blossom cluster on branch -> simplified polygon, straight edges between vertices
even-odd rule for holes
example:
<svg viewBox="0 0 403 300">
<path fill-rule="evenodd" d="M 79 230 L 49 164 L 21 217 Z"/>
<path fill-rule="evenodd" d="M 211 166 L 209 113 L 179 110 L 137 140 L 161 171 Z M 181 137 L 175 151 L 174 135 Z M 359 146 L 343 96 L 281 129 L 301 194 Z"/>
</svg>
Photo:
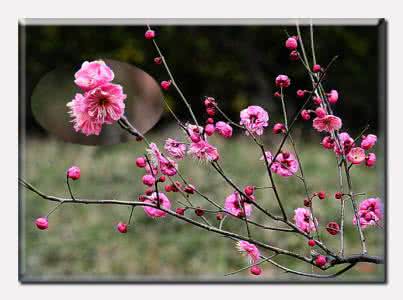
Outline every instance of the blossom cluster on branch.
<svg viewBox="0 0 403 300">
<path fill-rule="evenodd" d="M 286 110 L 285 91 L 293 83 L 288 76 L 283 74 L 277 76 L 274 81 L 276 89 L 273 97 L 281 99 L 284 122 L 272 124 L 272 134 L 283 136 L 277 149 L 268 150 L 261 138 L 271 126 L 269 113 L 262 106 L 252 105 L 241 110 L 238 121 L 231 120 L 221 109 L 218 101 L 212 97 L 205 97 L 202 102 L 206 115 L 204 125 L 200 125 L 189 103 L 176 82 L 156 41 L 156 34 L 149 26 L 144 37 L 152 42 L 158 54 L 153 61 L 158 65 L 163 65 L 170 78 L 161 82 L 161 88 L 167 92 L 174 88 L 189 111 L 191 119 L 185 122 L 181 121 L 165 101 L 166 106 L 176 120 L 183 133 L 183 140 L 170 137 L 159 146 L 154 142 L 150 142 L 132 126 L 124 115 L 126 97 L 121 86 L 113 83 L 114 73 L 103 61 L 84 62 L 75 75 L 75 84 L 83 90 L 83 94 L 76 94 L 73 100 L 67 104 L 75 130 L 87 135 L 99 135 L 103 125 L 117 122 L 120 126 L 146 144 L 144 155 L 135 158 L 136 166 L 144 170 L 141 180 L 146 189 L 138 196 L 139 202 L 111 202 L 132 206 L 128 223 L 119 222 L 116 229 L 121 233 L 127 233 L 135 206 L 142 206 L 146 215 L 152 218 L 175 217 L 189 223 L 235 240 L 238 250 L 248 258 L 250 273 L 254 275 L 263 274 L 259 264 L 267 262 L 287 272 L 309 277 L 326 278 L 336 276 L 346 271 L 360 261 L 383 263 L 383 258 L 369 257 L 363 230 L 371 226 L 381 226 L 383 212 L 381 200 L 375 197 L 366 199 L 357 204 L 358 194 L 353 192 L 350 169 L 362 164 L 372 168 L 376 163 L 376 155 L 370 151 L 377 143 L 377 136 L 373 134 L 362 135 L 354 139 L 346 131 L 340 132 L 343 126 L 342 119 L 335 114 L 334 109 L 339 100 L 339 93 L 335 89 L 326 92 L 323 86 L 323 80 L 334 60 L 325 67 L 319 66 L 313 53 L 314 65 L 310 67 L 298 25 L 298 35 L 286 38 L 285 46 L 290 52 L 290 61 L 301 61 L 312 81 L 312 87 L 297 91 L 296 98 L 302 101 L 299 111 L 291 119 Z M 324 191 L 310 192 L 296 146 L 291 134 L 292 128 L 300 119 L 312 122 L 312 129 L 325 134 L 321 139 L 322 148 L 333 151 L 336 158 L 340 184 L 334 197 L 341 205 L 341 218 L 322 225 L 315 216 L 313 201 L 328 197 Z M 261 164 L 265 166 L 270 187 L 260 187 L 252 185 L 239 186 L 231 180 L 219 163 L 226 156 L 208 140 L 211 135 L 218 134 L 224 139 L 231 139 L 237 128 L 261 150 Z M 180 162 L 187 156 L 209 163 L 233 190 L 225 199 L 212 199 L 201 193 L 195 183 L 191 184 L 180 171 Z M 255 226 L 264 229 L 297 234 L 306 239 L 312 253 L 307 257 L 298 253 L 276 247 L 254 239 L 252 230 Z M 273 177 L 273 173 L 286 181 L 288 177 L 296 176 L 304 186 L 303 207 L 293 208 L 294 214 L 291 219 L 288 215 Z M 345 256 L 344 234 L 345 226 L 345 200 L 351 200 L 354 215 L 351 225 L 356 227 L 363 252 L 358 256 Z M 106 203 L 94 201 L 76 199 L 71 191 L 70 180 L 78 180 L 80 176 L 80 167 L 74 166 L 67 171 L 67 184 L 71 199 L 63 199 L 45 195 L 23 181 L 24 186 L 46 199 L 61 202 L 49 214 L 36 220 L 36 226 L 42 230 L 48 229 L 48 216 L 62 204 L 68 201 L 79 203 Z M 305 273 L 290 269 L 275 261 L 276 255 L 286 255 L 325 270 L 340 264 L 349 264 L 335 274 L 320 275 L 313 273 Z M 263 199 L 256 199 L 255 193 L 256 189 L 267 189 L 274 196 L 281 211 L 281 216 L 274 215 Z M 328 248 L 319 235 L 322 226 L 330 236 L 340 236 L 340 248 L 338 253 Z M 222 225 L 226 217 L 240 220 L 240 229 L 246 230 L 246 235 L 224 230 Z M 259 212 L 283 227 L 271 227 L 255 222 L 252 217 Z M 206 201 L 206 206 L 194 206 L 192 196 Z M 174 193 L 183 198 L 172 203 Z M 267 258 L 261 250 L 275 252 Z M 292 151 L 282 149 L 287 141 Z M 218 221 L 218 226 L 212 225 L 212 217 Z M 343 171 L 347 181 L 347 188 L 343 182 Z M 311 37 L 313 49 L 313 30 L 311 26 Z"/>
</svg>

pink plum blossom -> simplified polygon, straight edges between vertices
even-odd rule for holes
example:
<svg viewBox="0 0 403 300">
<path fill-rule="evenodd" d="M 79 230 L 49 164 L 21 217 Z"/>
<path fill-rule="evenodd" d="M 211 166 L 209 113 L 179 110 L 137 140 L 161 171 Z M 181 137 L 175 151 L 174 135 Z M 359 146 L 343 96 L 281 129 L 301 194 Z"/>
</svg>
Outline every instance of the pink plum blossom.
<svg viewBox="0 0 403 300">
<path fill-rule="evenodd" d="M 259 260 L 260 256 L 260 252 L 258 248 L 255 245 L 243 240 L 241 240 L 237 242 L 236 246 L 239 251 L 241 253 L 249 258 L 251 264 L 254 264 Z"/>
<path fill-rule="evenodd" d="M 262 108 L 259 106 L 249 106 L 249 107 L 245 109 L 240 112 L 240 117 L 241 119 L 240 124 L 245 126 L 250 132 L 255 133 L 258 135 L 262 135 L 263 133 L 263 129 L 268 126 L 269 117 L 267 112 Z M 246 134 L 249 135 L 249 131 L 246 131 Z"/>
<path fill-rule="evenodd" d="M 293 154 L 288 152 L 283 152 L 278 154 L 276 158 L 275 162 L 272 163 L 273 156 L 270 151 L 265 151 L 265 155 L 269 164 L 271 164 L 271 170 L 272 172 L 284 177 L 288 177 L 293 175 L 298 171 L 299 165 L 297 160 Z M 263 155 L 260 159 L 260 160 L 264 160 L 264 159 Z"/>
<path fill-rule="evenodd" d="M 177 174 L 177 172 L 178 166 L 176 162 L 169 158 L 164 156 L 160 151 L 155 143 L 150 143 L 149 149 L 147 150 L 151 155 L 152 166 L 156 168 L 158 167 L 162 174 L 169 176 L 173 176 Z"/>
<path fill-rule="evenodd" d="M 186 145 L 183 143 L 179 142 L 174 139 L 168 138 L 165 143 L 164 149 L 174 158 L 177 159 L 183 159 L 186 153 Z"/>
<path fill-rule="evenodd" d="M 159 197 L 159 200 L 160 206 L 165 209 L 169 210 L 171 209 L 171 205 L 170 201 L 165 194 L 164 194 L 160 192 L 158 193 L 158 197 L 156 192 L 154 192 L 148 197 L 144 200 L 144 203 L 147 203 L 157 205 L 157 201 Z M 155 218 L 164 217 L 167 213 L 157 208 L 152 207 L 148 206 L 143 206 L 144 210 L 148 216 Z"/>
<path fill-rule="evenodd" d="M 124 102 L 127 96 L 123 92 L 123 88 L 119 85 L 107 83 L 108 84 L 101 85 L 86 93 L 83 101 L 89 116 L 95 120 L 101 123 L 111 124 L 121 118 L 124 112 L 125 105 Z"/>
<path fill-rule="evenodd" d="M 249 217 L 252 211 L 252 205 L 242 200 L 241 197 L 238 192 L 234 192 L 228 196 L 225 200 L 225 207 L 224 205 L 225 211 L 226 211 L 231 214 L 240 217 L 244 215 L 244 214 Z"/>
<path fill-rule="evenodd" d="M 200 141 L 201 139 L 201 135 L 203 131 L 203 128 L 200 126 L 199 126 L 192 124 L 188 124 L 187 127 L 187 131 L 189 135 L 192 142 L 196 143 Z"/>
<path fill-rule="evenodd" d="M 112 70 L 106 65 L 104 61 L 100 60 L 91 62 L 85 61 L 81 66 L 80 70 L 75 73 L 75 83 L 84 91 L 88 91 L 106 83 L 111 82 L 114 78 L 114 74 Z"/>
<path fill-rule="evenodd" d="M 341 155 L 344 151 L 344 154 L 347 154 L 351 149 L 354 145 L 354 141 L 347 132 L 343 132 L 338 134 L 338 140 L 340 141 L 340 145 L 337 144 L 339 143 L 335 143 L 334 147 L 334 151 L 337 155 Z"/>
<path fill-rule="evenodd" d="M 370 149 L 376 144 L 377 140 L 377 136 L 372 134 L 368 134 L 367 136 L 362 139 L 361 144 L 361 148 L 366 149 L 364 150 L 368 150 Z"/>
<path fill-rule="evenodd" d="M 327 149 L 334 149 L 335 145 L 335 143 L 334 139 L 330 136 L 325 136 L 322 141 L 321 143 L 324 148 Z"/>
<path fill-rule="evenodd" d="M 219 154 L 217 149 L 206 141 L 202 140 L 198 141 L 200 142 L 195 143 L 191 143 L 190 148 L 189 146 L 188 154 L 194 155 L 197 158 L 201 160 L 211 161 L 215 161 L 219 159 Z"/>
<path fill-rule="evenodd" d="M 362 163 L 365 159 L 365 150 L 359 147 L 354 147 L 356 148 L 352 148 L 347 155 L 347 159 L 353 164 L 358 164 Z"/>
<path fill-rule="evenodd" d="M 364 228 L 371 225 L 378 225 L 379 221 L 383 218 L 383 207 L 381 202 L 379 198 L 370 198 L 364 200 L 359 204 L 358 213 L 359 218 L 361 227 Z M 353 224 L 356 224 L 356 219 L 354 216 L 353 220 Z"/>
<path fill-rule="evenodd" d="M 327 115 L 321 118 L 317 117 L 313 120 L 313 126 L 316 130 L 320 132 L 324 131 L 329 132 L 333 132 L 334 130 L 338 130 L 342 127 L 342 123 L 341 119 L 333 115 Z"/>
<path fill-rule="evenodd" d="M 77 93 L 74 99 L 66 105 L 70 108 L 69 114 L 73 118 L 71 122 L 73 122 L 75 131 L 78 132 L 80 131 L 87 136 L 92 135 L 99 135 L 101 131 L 102 127 L 102 123 L 97 120 L 94 120 L 88 113 L 84 104 L 84 95 Z"/>
<path fill-rule="evenodd" d="M 215 125 L 215 130 L 222 136 L 226 138 L 230 138 L 232 135 L 233 131 L 232 127 L 228 124 L 222 121 L 218 121 Z"/>
<path fill-rule="evenodd" d="M 294 221 L 295 221 L 295 225 L 301 230 L 307 233 L 310 233 L 315 231 L 316 229 L 310 210 L 305 208 L 298 208 L 293 212 L 295 212 Z M 316 219 L 315 223 L 317 223 Z"/>
</svg>

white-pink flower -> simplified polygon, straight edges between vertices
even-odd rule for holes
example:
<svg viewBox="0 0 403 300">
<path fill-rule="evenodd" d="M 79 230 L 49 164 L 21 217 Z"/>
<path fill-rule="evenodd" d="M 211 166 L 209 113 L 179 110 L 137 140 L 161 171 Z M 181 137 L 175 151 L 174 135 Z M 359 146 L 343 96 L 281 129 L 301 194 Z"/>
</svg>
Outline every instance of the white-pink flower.
<svg viewBox="0 0 403 300">
<path fill-rule="evenodd" d="M 226 138 L 230 138 L 232 135 L 233 131 L 232 127 L 228 124 L 222 121 L 220 121 L 215 124 L 215 130 L 222 136 Z"/>
<path fill-rule="evenodd" d="M 235 191 L 226 198 L 224 207 L 227 212 L 233 215 L 240 217 L 245 215 L 249 217 L 252 211 L 252 205 L 242 200 L 238 192 Z"/>
<path fill-rule="evenodd" d="M 358 164 L 362 163 L 365 159 L 366 156 L 365 153 L 364 149 L 363 149 L 359 147 L 355 147 L 350 150 L 347 155 L 347 160 L 351 162 L 353 164 Z"/>
<path fill-rule="evenodd" d="M 215 161 L 219 159 L 219 154 L 217 149 L 206 141 L 204 140 L 200 140 L 199 142 L 195 143 L 191 143 L 190 148 L 189 146 L 188 154 L 190 154 L 201 160 L 211 161 Z"/>
<path fill-rule="evenodd" d="M 160 207 L 165 208 L 163 209 L 170 210 L 171 208 L 171 204 L 169 200 L 166 195 L 160 192 L 158 193 L 158 197 L 156 192 L 154 192 L 148 197 L 144 201 L 144 203 L 147 203 L 157 205 L 158 203 L 157 199 L 159 199 L 159 201 Z M 145 213 L 149 216 L 154 218 L 165 217 L 167 213 L 157 208 L 152 207 L 148 206 L 143 206 Z"/>
<path fill-rule="evenodd" d="M 240 112 L 240 119 L 241 117 L 240 125 L 244 125 L 249 131 L 258 135 L 262 135 L 263 133 L 263 129 L 268 126 L 269 117 L 267 112 L 262 108 L 259 106 L 249 106 L 249 107 L 245 109 Z M 247 130 L 246 132 L 247 136 L 249 133 Z"/>
<path fill-rule="evenodd" d="M 317 117 L 313 120 L 313 126 L 316 130 L 320 132 L 324 131 L 329 132 L 333 132 L 334 130 L 338 130 L 342 127 L 342 122 L 340 118 L 333 115 L 327 115 L 321 118 Z"/>
<path fill-rule="evenodd" d="M 165 143 L 164 149 L 174 158 L 179 159 L 183 159 L 186 153 L 186 145 L 174 139 L 168 138 Z"/>
<path fill-rule="evenodd" d="M 114 72 L 101 60 L 97 60 L 99 61 L 94 61 L 90 62 L 86 61 L 82 64 L 81 69 L 75 73 L 75 82 L 83 91 L 88 91 L 106 83 L 111 82 L 114 78 Z"/>
<path fill-rule="evenodd" d="M 246 255 L 249 259 L 251 264 L 254 264 L 259 260 L 260 256 L 260 252 L 258 248 L 255 245 L 243 240 L 239 240 L 236 245 L 238 250 L 244 255 Z"/>
<path fill-rule="evenodd" d="M 294 217 L 295 225 L 302 231 L 308 233 L 314 232 L 316 230 L 315 225 L 316 222 L 317 225 L 317 221 L 315 219 L 315 223 L 312 217 L 310 210 L 305 208 L 298 208 L 294 211 L 295 213 Z"/>
<path fill-rule="evenodd" d="M 359 218 L 361 227 L 364 228 L 371 225 L 378 225 L 379 221 L 383 218 L 383 209 L 382 204 L 379 198 L 370 198 L 364 200 L 359 204 L 358 213 Z M 353 220 L 353 224 L 356 224 L 356 219 L 354 216 Z"/>
</svg>

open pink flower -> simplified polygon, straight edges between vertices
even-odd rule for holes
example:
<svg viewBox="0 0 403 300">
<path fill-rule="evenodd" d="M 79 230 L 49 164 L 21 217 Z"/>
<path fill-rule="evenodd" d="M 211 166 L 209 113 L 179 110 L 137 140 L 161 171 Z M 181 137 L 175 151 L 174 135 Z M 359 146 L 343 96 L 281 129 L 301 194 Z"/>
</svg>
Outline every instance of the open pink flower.
<svg viewBox="0 0 403 300">
<path fill-rule="evenodd" d="M 310 210 L 305 208 L 298 208 L 293 212 L 295 212 L 294 221 L 295 221 L 295 225 L 301 230 L 307 233 L 310 233 L 315 231 L 316 229 Z M 315 223 L 317 223 L 316 219 Z"/>
<path fill-rule="evenodd" d="M 152 207 L 148 206 L 143 206 L 144 210 L 148 216 L 155 218 L 164 217 L 167 213 L 157 208 Z M 166 196 L 166 195 L 160 192 L 158 193 L 160 206 L 161 207 L 168 210 L 172 209 L 171 208 L 171 204 L 169 200 Z M 158 197 L 156 192 L 154 192 L 148 197 L 144 201 L 144 203 L 154 204 L 155 206 L 158 202 L 157 201 Z"/>
<path fill-rule="evenodd" d="M 249 217 L 252 211 L 252 205 L 242 200 L 238 192 L 234 192 L 228 196 L 225 200 L 225 207 L 224 205 L 225 211 L 226 211 L 231 214 L 240 217 L 245 215 Z"/>
<path fill-rule="evenodd" d="M 245 126 L 250 132 L 255 133 L 258 135 L 262 135 L 263 133 L 263 129 L 268 126 L 269 117 L 267 112 L 262 108 L 259 106 L 249 106 L 249 107 L 245 109 L 240 112 L 240 117 L 241 119 L 240 124 Z M 249 133 L 247 130 L 246 132 L 247 136 Z"/>
<path fill-rule="evenodd" d="M 359 147 L 354 147 L 356 148 L 352 148 L 347 155 L 347 159 L 353 164 L 358 164 L 362 163 L 365 159 L 366 156 L 365 153 L 364 149 L 363 149 Z"/>
<path fill-rule="evenodd" d="M 102 127 L 102 123 L 97 120 L 94 120 L 88 113 L 85 106 L 84 101 L 84 95 L 77 93 L 74 99 L 66 105 L 70 108 L 69 113 L 72 118 L 73 118 L 71 122 L 73 122 L 75 131 L 78 132 L 80 131 L 87 136 L 92 135 L 99 135 L 101 131 Z"/>
<path fill-rule="evenodd" d="M 334 147 L 334 151 L 337 155 L 341 155 L 344 151 L 344 154 L 348 154 L 348 153 L 354 145 L 354 141 L 347 132 L 343 132 L 338 134 L 338 140 L 340 141 L 340 145 L 337 143 L 335 143 Z"/>
<path fill-rule="evenodd" d="M 362 201 L 359 205 L 358 214 L 360 222 L 361 228 L 365 228 L 370 225 L 378 225 L 380 220 L 383 218 L 383 209 L 382 204 L 379 198 L 370 198 Z M 353 224 L 356 224 L 356 219 L 354 216 L 353 220 Z"/>
<path fill-rule="evenodd" d="M 237 242 L 237 248 L 242 254 L 247 256 L 249 259 L 251 264 L 254 264 L 259 260 L 260 256 L 260 252 L 258 248 L 253 244 L 250 243 L 246 241 L 241 240 Z"/>
<path fill-rule="evenodd" d="M 83 91 L 88 91 L 113 80 L 114 78 L 114 72 L 101 60 L 97 60 L 99 61 L 94 61 L 90 62 L 86 61 L 82 64 L 81 69 L 75 73 L 75 82 Z"/>
<path fill-rule="evenodd" d="M 267 159 L 269 165 L 270 163 L 271 165 L 271 170 L 272 172 L 284 177 L 288 177 L 293 175 L 298 171 L 299 165 L 297 160 L 293 154 L 288 152 L 283 152 L 278 154 L 276 158 L 276 161 L 271 164 L 273 158 L 273 156 L 271 152 L 266 150 L 265 155 Z M 260 159 L 260 160 L 264 160 L 264 159 L 263 155 Z"/>
<path fill-rule="evenodd" d="M 178 166 L 176 162 L 169 158 L 164 156 L 160 151 L 155 143 L 150 143 L 150 147 L 147 151 L 150 153 L 151 157 L 151 163 L 154 169 L 155 168 L 159 168 L 162 174 L 169 176 L 173 176 L 177 174 L 177 172 Z"/>
<path fill-rule="evenodd" d="M 186 153 L 186 145 L 175 140 L 170 138 L 168 138 L 165 143 L 165 147 L 164 145 L 165 150 L 174 158 L 179 159 L 183 159 Z"/>
<path fill-rule="evenodd" d="M 368 150 L 370 149 L 376 144 L 377 140 L 377 136 L 372 134 L 368 134 L 366 137 L 365 136 L 361 142 L 361 148 L 366 149 L 364 150 Z"/>
<path fill-rule="evenodd" d="M 233 131 L 232 127 L 228 124 L 222 121 L 220 121 L 215 124 L 215 130 L 222 136 L 226 138 L 230 138 L 232 135 Z"/>
<path fill-rule="evenodd" d="M 277 155 L 276 160 L 272 165 L 271 168 L 272 172 L 284 177 L 288 177 L 293 175 L 298 171 L 299 165 L 294 155 L 288 152 L 284 152 Z"/>
<path fill-rule="evenodd" d="M 101 85 L 86 93 L 83 101 L 89 116 L 95 120 L 101 123 L 111 124 L 121 118 L 124 112 L 125 105 L 124 102 L 127 96 L 123 92 L 123 88 L 119 85 L 107 83 L 108 84 Z"/>
<path fill-rule="evenodd" d="M 327 115 L 321 118 L 317 117 L 313 120 L 313 126 L 316 130 L 320 132 L 324 131 L 329 132 L 333 132 L 334 130 L 338 130 L 342 127 L 342 123 L 341 119 L 333 115 Z"/>
<path fill-rule="evenodd" d="M 219 154 L 217 149 L 206 141 L 202 140 L 198 141 L 200 142 L 195 143 L 191 143 L 189 150 L 188 149 L 188 154 L 194 155 L 197 158 L 201 160 L 211 161 L 215 161 L 219 159 Z"/>
</svg>

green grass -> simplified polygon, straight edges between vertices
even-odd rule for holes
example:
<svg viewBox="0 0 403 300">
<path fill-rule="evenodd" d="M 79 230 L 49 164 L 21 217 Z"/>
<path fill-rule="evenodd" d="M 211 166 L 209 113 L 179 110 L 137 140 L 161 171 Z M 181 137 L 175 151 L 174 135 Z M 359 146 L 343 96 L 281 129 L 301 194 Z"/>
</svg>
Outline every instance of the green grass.
<svg viewBox="0 0 403 300">
<path fill-rule="evenodd" d="M 115 226 L 119 221 L 127 221 L 131 208 L 122 206 L 64 205 L 50 217 L 50 226 L 48 231 L 38 231 L 33 224 L 35 218 L 46 214 L 55 204 L 44 200 L 29 191 L 22 190 L 21 199 L 23 205 L 21 245 L 22 249 L 21 266 L 24 280 L 53 280 L 105 279 L 120 280 L 153 279 L 177 280 L 206 279 L 303 280 L 307 279 L 285 273 L 270 264 L 263 265 L 263 276 L 252 278 L 246 270 L 232 277 L 222 277 L 227 273 L 242 267 L 247 263 L 237 252 L 233 241 L 194 227 L 171 217 L 155 220 L 148 218 L 141 207 L 135 208 L 133 225 L 126 235 L 116 233 Z M 58 196 L 69 196 L 65 184 L 65 170 L 72 164 L 80 166 L 82 173 L 81 179 L 71 184 L 75 195 L 82 198 L 135 200 L 144 189 L 141 183 L 142 170 L 135 167 L 135 158 L 144 152 L 144 144 L 133 142 L 119 145 L 98 147 L 83 146 L 65 143 L 55 139 L 28 138 L 21 157 L 22 171 L 21 176 L 45 193 Z M 315 210 L 320 223 L 324 224 L 330 221 L 339 221 L 340 203 L 331 197 L 337 189 L 337 172 L 334 154 L 321 149 L 315 136 L 310 143 L 299 144 L 300 154 L 310 191 L 325 190 L 328 196 L 324 201 L 314 200 Z M 224 143 L 223 139 L 214 137 L 210 140 L 220 149 L 222 166 L 230 177 L 239 185 L 253 184 L 260 187 L 268 184 L 263 162 L 259 161 L 260 151 L 245 137 L 236 137 Z M 205 194 L 221 204 L 232 190 L 210 166 L 187 159 L 180 163 L 181 172 Z M 354 190 L 358 192 L 366 192 L 368 196 L 381 196 L 383 179 L 381 170 L 382 158 L 379 154 L 378 168 L 370 169 L 361 166 L 352 170 Z M 306 240 L 293 233 L 281 233 L 253 228 L 253 236 L 266 243 L 308 255 L 309 251 Z M 298 178 L 281 178 L 275 175 L 275 180 L 287 211 L 290 216 L 295 208 L 302 207 L 304 192 L 301 182 Z M 338 279 L 351 280 L 382 280 L 384 276 L 384 267 L 360 263 L 355 269 L 344 274 Z M 351 204 L 347 202 L 346 241 L 347 254 L 359 253 L 360 245 L 356 228 L 352 224 Z M 370 228 L 365 231 L 370 255 L 382 255 L 384 242 L 383 230 L 379 228 Z M 258 202 L 276 214 L 280 214 L 271 190 L 259 190 L 256 196 Z M 245 235 L 244 223 L 237 220 L 230 220 L 223 225 L 225 229 Z M 292 259 L 280 257 L 279 261 L 300 271 L 310 272 L 312 268 Z M 322 236 L 331 249 L 338 250 L 340 237 L 330 235 L 322 231 Z M 273 223 L 255 210 L 252 218 L 268 225 Z M 150 140 L 159 141 L 173 133 L 168 131 L 157 136 L 151 136 Z M 191 201 L 206 208 L 211 207 L 194 195 Z M 180 195 L 170 193 L 169 195 L 175 209 Z M 185 214 L 197 218 L 190 211 Z M 210 221 L 216 223 L 212 215 Z"/>
</svg>

